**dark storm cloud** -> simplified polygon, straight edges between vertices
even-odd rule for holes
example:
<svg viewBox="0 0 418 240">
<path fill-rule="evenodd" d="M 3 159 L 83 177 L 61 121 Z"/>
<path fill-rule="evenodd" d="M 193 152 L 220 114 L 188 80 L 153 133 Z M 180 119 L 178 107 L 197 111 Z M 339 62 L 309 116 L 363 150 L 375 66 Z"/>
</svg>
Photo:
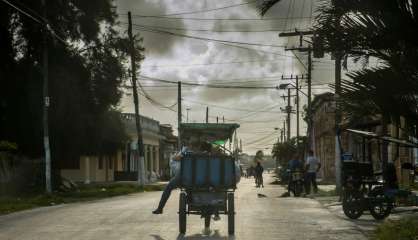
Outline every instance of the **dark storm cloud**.
<svg viewBox="0 0 418 240">
<path fill-rule="evenodd" d="M 133 15 L 133 24 L 145 26 L 156 26 L 166 28 L 185 28 L 184 22 L 180 19 L 171 19 L 168 21 L 164 19 L 152 18 L 141 18 L 134 15 L 153 15 L 157 16 L 166 14 L 170 11 L 167 7 L 167 1 L 151 0 L 116 0 L 117 11 L 120 15 L 119 18 L 120 22 L 127 22 L 126 12 L 131 11 Z M 175 44 L 182 40 L 176 37 L 172 37 L 167 35 L 147 32 L 138 30 L 140 26 L 134 26 L 134 32 L 137 32 L 144 40 L 144 45 L 146 48 L 146 53 L 153 55 L 169 55 Z M 168 29 L 161 29 L 166 31 Z"/>
</svg>

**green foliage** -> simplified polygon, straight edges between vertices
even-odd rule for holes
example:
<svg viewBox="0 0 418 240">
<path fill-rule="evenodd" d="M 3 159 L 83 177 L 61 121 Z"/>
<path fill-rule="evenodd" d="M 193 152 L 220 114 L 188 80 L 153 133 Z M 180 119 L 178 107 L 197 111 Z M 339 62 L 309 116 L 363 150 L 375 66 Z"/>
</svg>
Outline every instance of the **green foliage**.
<svg viewBox="0 0 418 240">
<path fill-rule="evenodd" d="M 261 0 L 263 1 L 259 1 L 257 6 L 260 11 L 260 14 L 263 16 L 277 3 L 281 1 L 282 0 Z"/>
<path fill-rule="evenodd" d="M 375 240 L 392 240 L 396 239 L 409 240 L 414 240 L 418 239 L 418 218 L 406 218 L 399 220 L 386 220 L 383 224 L 379 225 L 377 229 L 373 238 Z"/>
<path fill-rule="evenodd" d="M 16 143 L 5 141 L 0 141 L 0 151 L 16 151 L 18 149 L 18 145 Z"/>
<path fill-rule="evenodd" d="M 273 148 L 272 150 L 272 154 L 273 158 L 278 158 L 281 166 L 287 166 L 287 163 L 293 158 L 295 154 L 299 154 L 299 160 L 303 160 L 303 154 L 306 146 L 307 138 L 305 137 L 299 137 L 299 139 L 296 138 L 298 137 L 293 137 L 288 141 L 281 143 L 276 143 Z M 299 142 L 299 144 L 296 143 Z"/>
<path fill-rule="evenodd" d="M 363 69 L 348 73 L 350 80 L 343 80 L 341 104 L 350 120 L 357 121 L 362 118 L 379 115 L 398 123 L 401 116 L 406 118 L 407 125 L 413 126 L 418 124 L 418 103 L 417 99 L 418 89 L 418 43 L 415 37 L 418 33 L 418 0 L 409 1 L 405 0 L 396 1 L 386 0 L 377 2 L 370 0 L 345 0 L 341 1 L 322 1 L 315 31 L 320 37 L 324 48 L 331 53 L 338 53 L 344 56 L 344 67 L 347 68 L 347 58 L 352 56 L 355 61 L 363 61 Z M 381 66 L 373 68 L 367 66 L 371 57 L 380 62 Z"/>
<path fill-rule="evenodd" d="M 51 151 L 54 167 L 75 163 L 82 154 L 107 154 L 113 152 L 124 143 L 126 137 L 117 107 L 122 95 L 121 87 L 125 84 L 124 80 L 128 75 L 128 64 L 129 40 L 117 31 L 116 10 L 112 0 L 70 0 L 68 1 L 47 1 L 47 16 L 48 22 L 58 36 L 70 44 L 65 45 L 44 30 L 43 26 L 4 4 L 0 9 L 0 79 L 2 86 L 0 90 L 0 138 L 18 144 L 20 154 L 32 157 L 39 157 L 43 155 L 42 108 L 42 35 L 48 35 L 49 81 L 50 106 L 49 110 Z M 21 8 L 30 9 L 30 14 L 40 19 L 41 7 L 40 0 L 23 0 L 16 4 Z M 141 39 L 136 36 L 135 47 L 136 65 L 143 60 Z"/>
</svg>

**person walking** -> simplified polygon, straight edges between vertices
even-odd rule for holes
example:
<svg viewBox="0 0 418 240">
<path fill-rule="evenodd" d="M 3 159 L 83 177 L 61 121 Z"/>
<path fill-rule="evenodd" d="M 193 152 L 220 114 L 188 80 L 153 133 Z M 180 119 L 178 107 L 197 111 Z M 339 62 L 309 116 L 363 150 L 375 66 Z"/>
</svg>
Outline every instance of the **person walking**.
<svg viewBox="0 0 418 240">
<path fill-rule="evenodd" d="M 257 164 L 255 168 L 256 187 L 260 187 L 260 186 L 264 188 L 263 180 L 263 176 L 262 176 L 264 169 L 259 161 L 258 163 L 257 161 Z"/>
<path fill-rule="evenodd" d="M 321 168 L 321 164 L 318 159 L 314 156 L 314 154 L 313 150 L 310 150 L 307 157 L 305 166 L 306 172 L 306 185 L 305 183 L 306 194 L 310 195 L 311 189 L 311 184 L 313 188 L 313 192 L 316 193 L 318 192 L 317 182 L 316 181 L 317 173 L 320 169 Z"/>
</svg>

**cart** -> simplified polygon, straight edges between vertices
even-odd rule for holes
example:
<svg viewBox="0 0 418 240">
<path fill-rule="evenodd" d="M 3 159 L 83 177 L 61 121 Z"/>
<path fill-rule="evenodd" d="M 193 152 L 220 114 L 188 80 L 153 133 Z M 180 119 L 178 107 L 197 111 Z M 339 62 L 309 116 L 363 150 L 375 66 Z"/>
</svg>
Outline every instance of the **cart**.
<svg viewBox="0 0 418 240">
<path fill-rule="evenodd" d="M 418 148 L 418 144 L 386 136 L 380 136 L 375 133 L 351 129 L 344 130 L 349 134 L 355 135 L 359 140 L 357 149 L 360 149 L 354 157 L 351 153 L 344 152 L 341 148 L 343 187 L 342 205 L 344 214 L 352 219 L 356 219 L 362 216 L 365 211 L 370 211 L 370 213 L 377 221 L 386 218 L 396 206 L 418 206 L 418 199 L 415 193 L 408 189 L 398 188 L 395 169 L 393 165 L 383 161 L 381 158 L 381 146 L 392 144 L 397 144 L 397 146 L 405 148 Z M 402 164 L 402 169 L 408 169 L 414 177 L 418 175 L 417 168 L 411 163 Z M 373 145 L 378 148 L 378 154 L 377 159 L 373 159 Z"/>
<path fill-rule="evenodd" d="M 218 218 L 220 214 L 227 215 L 228 221 L 228 234 L 233 235 L 235 231 L 235 214 L 234 193 L 238 179 L 239 174 L 239 164 L 237 160 L 238 149 L 232 150 L 226 147 L 228 141 L 230 147 L 236 138 L 236 129 L 240 126 L 237 124 L 194 123 L 181 124 L 180 133 L 183 142 L 187 143 L 192 138 L 199 138 L 199 141 L 204 141 L 217 146 L 218 151 L 206 152 L 193 152 L 185 154 L 181 160 L 180 169 L 180 187 L 181 191 L 179 201 L 179 232 L 183 235 L 186 231 L 187 216 L 191 214 L 200 215 L 204 220 L 205 230 L 210 228 L 212 216 Z M 233 146 L 239 146 L 234 143 Z"/>
</svg>

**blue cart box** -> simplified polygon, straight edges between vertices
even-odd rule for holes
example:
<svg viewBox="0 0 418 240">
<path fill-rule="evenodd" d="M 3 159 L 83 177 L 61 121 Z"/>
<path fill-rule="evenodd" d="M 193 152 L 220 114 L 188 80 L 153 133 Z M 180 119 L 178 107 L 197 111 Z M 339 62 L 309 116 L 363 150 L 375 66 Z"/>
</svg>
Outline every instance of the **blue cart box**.
<svg viewBox="0 0 418 240">
<path fill-rule="evenodd" d="M 221 155 L 199 154 L 187 154 L 182 158 L 180 167 L 181 181 L 180 186 L 184 188 L 192 188 L 196 189 L 203 188 L 228 189 L 236 189 L 236 168 L 234 159 L 231 157 Z"/>
</svg>

